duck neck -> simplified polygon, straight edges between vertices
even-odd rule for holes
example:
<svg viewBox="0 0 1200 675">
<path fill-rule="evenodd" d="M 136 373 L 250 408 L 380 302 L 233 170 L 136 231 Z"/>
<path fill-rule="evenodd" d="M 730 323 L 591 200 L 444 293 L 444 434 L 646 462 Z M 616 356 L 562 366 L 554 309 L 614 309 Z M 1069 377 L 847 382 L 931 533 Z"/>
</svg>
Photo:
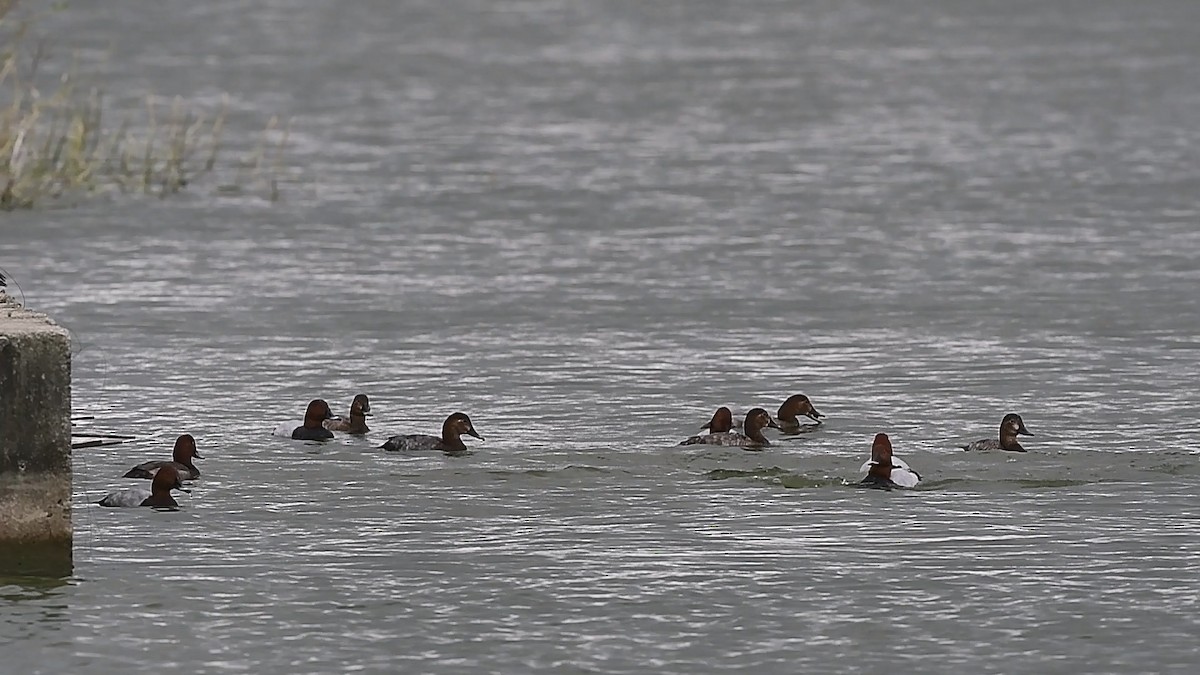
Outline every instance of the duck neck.
<svg viewBox="0 0 1200 675">
<path fill-rule="evenodd" d="M 466 446 L 460 438 L 460 433 L 447 423 L 443 428 L 441 437 L 441 441 L 444 449 L 454 451 L 465 450 Z"/>
<path fill-rule="evenodd" d="M 169 490 L 165 492 L 158 491 L 153 492 L 151 496 L 144 500 L 142 506 L 163 507 L 177 507 L 178 503 L 174 500 Z"/>
<path fill-rule="evenodd" d="M 351 433 L 367 433 L 369 430 L 365 421 L 365 415 L 361 412 L 352 411 L 350 415 L 350 423 L 347 431 Z"/>
<path fill-rule="evenodd" d="M 868 475 L 875 478 L 883 480 L 890 481 L 890 477 L 893 466 L 889 458 L 881 462 L 877 461 L 872 464 L 869 470 Z"/>
<path fill-rule="evenodd" d="M 762 427 L 757 424 L 751 423 L 745 425 L 745 432 L 746 436 L 755 442 L 764 445 L 769 445 L 769 442 L 762 432 Z"/>
<path fill-rule="evenodd" d="M 1025 451 L 1017 439 L 1017 434 L 1002 429 L 1000 436 L 1000 445 L 1002 449 L 1014 451 Z"/>
<path fill-rule="evenodd" d="M 708 425 L 709 433 L 723 433 L 732 430 L 732 420 L 728 412 L 723 409 L 715 413 Z"/>
<path fill-rule="evenodd" d="M 775 421 L 780 422 L 799 423 L 798 417 L 800 405 L 792 402 L 786 402 L 778 409 Z"/>
</svg>

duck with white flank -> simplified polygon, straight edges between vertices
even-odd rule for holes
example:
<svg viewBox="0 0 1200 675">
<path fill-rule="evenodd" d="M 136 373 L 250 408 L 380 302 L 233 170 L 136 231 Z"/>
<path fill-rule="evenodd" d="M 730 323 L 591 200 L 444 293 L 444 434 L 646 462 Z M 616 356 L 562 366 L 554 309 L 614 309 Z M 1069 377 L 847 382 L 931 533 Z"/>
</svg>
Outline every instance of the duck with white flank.
<svg viewBox="0 0 1200 675">
<path fill-rule="evenodd" d="M 889 437 L 883 433 L 879 433 L 875 436 L 872 447 L 871 459 L 862 466 L 861 470 L 867 472 L 867 476 L 856 485 L 861 487 L 876 488 L 880 489 L 909 488 L 915 487 L 921 480 L 920 475 L 914 471 L 902 460 L 893 456 L 893 450 Z"/>
<path fill-rule="evenodd" d="M 747 413 L 742 426 L 744 432 L 726 431 L 694 436 L 682 441 L 679 445 L 705 444 L 738 447 L 754 450 L 769 446 L 771 442 L 763 435 L 762 430 L 767 427 L 779 429 L 779 426 L 763 408 L 754 408 Z M 714 423 L 718 416 L 714 415 Z"/>
<path fill-rule="evenodd" d="M 153 507 L 174 508 L 179 506 L 171 494 L 172 490 L 188 491 L 182 485 L 179 473 L 172 464 L 168 463 L 158 469 L 154 476 L 150 491 L 143 488 L 132 488 L 115 491 L 105 496 L 98 504 L 107 507 L 133 507 L 146 506 Z"/>
</svg>

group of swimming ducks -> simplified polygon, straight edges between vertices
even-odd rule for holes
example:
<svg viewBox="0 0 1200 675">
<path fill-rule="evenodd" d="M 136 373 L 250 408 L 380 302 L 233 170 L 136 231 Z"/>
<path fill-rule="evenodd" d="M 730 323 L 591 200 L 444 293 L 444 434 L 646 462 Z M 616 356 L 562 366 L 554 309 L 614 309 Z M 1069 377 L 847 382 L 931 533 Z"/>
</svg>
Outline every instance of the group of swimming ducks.
<svg viewBox="0 0 1200 675">
<path fill-rule="evenodd" d="M 287 437 L 297 440 L 307 440 L 322 441 L 334 438 L 334 431 L 363 436 L 370 431 L 365 420 L 370 411 L 369 397 L 365 394 L 357 394 L 352 401 L 347 419 L 335 417 L 326 401 L 322 399 L 311 400 L 306 409 L 304 423 L 298 427 L 292 428 L 290 424 L 284 424 L 274 430 L 273 435 Z M 390 451 L 440 451 L 453 454 L 467 452 L 467 447 L 460 437 L 465 434 L 484 440 L 475 430 L 469 416 L 461 412 L 455 412 L 444 420 L 441 436 L 414 434 L 392 436 L 380 448 Z"/>
<path fill-rule="evenodd" d="M 792 436 L 815 431 L 821 427 L 823 414 L 819 413 L 806 395 L 796 394 L 784 401 L 774 418 L 763 408 L 753 408 L 737 423 L 729 407 L 718 407 L 709 422 L 701 426 L 709 432 L 687 438 L 679 446 L 702 444 L 737 447 L 747 450 L 761 450 L 772 445 L 762 430 L 772 427 L 784 435 Z M 150 461 L 137 465 L 124 474 L 125 478 L 151 479 L 151 489 L 133 488 L 112 492 L 98 503 L 103 506 L 143 506 L 173 508 L 179 506 L 171 494 L 173 490 L 187 491 L 182 482 L 198 479 L 200 471 L 192 461 L 201 458 L 193 436 L 184 433 L 176 440 L 171 460 Z M 316 399 L 309 402 L 302 426 L 281 425 L 272 434 L 299 440 L 329 441 L 338 432 L 356 435 L 369 433 L 365 418 L 371 411 L 367 394 L 358 394 L 352 401 L 347 419 L 335 417 L 325 399 Z M 413 434 L 391 436 L 380 448 L 386 451 L 401 452 L 439 451 L 451 455 L 466 453 L 467 447 L 460 437 L 467 434 L 484 441 L 465 413 L 455 412 L 444 420 L 441 436 Z M 860 469 L 867 474 L 856 486 L 879 489 L 913 488 L 921 481 L 920 475 L 894 454 L 889 436 L 879 432 L 873 440 L 871 457 Z M 1001 421 L 998 439 L 982 439 L 960 447 L 967 451 L 999 450 L 1013 452 L 1026 452 L 1016 437 L 1033 434 L 1027 430 L 1020 415 L 1009 412 Z"/>
<path fill-rule="evenodd" d="M 172 508 L 178 505 L 171 493 L 174 489 L 189 492 L 182 483 L 197 479 L 201 473 L 192 460 L 201 458 L 193 435 L 185 434 L 177 437 L 171 460 L 150 461 L 137 465 L 124 474 L 125 478 L 151 479 L 151 488 L 129 488 L 111 492 L 98 502 L 101 506 L 118 507 L 143 506 Z M 303 425 L 293 428 L 291 424 L 284 424 L 274 430 L 273 434 L 298 440 L 323 441 L 333 439 L 336 431 L 359 436 L 370 432 L 365 420 L 370 411 L 369 397 L 365 394 L 358 394 L 353 398 L 347 418 L 335 417 L 325 399 L 314 399 L 307 405 Z M 474 428 L 469 416 L 461 412 L 455 412 L 444 420 L 441 436 L 421 434 L 394 435 L 380 447 L 385 450 L 397 452 L 439 451 L 449 454 L 461 454 L 467 452 L 467 446 L 461 439 L 462 434 L 485 440 Z"/>
</svg>

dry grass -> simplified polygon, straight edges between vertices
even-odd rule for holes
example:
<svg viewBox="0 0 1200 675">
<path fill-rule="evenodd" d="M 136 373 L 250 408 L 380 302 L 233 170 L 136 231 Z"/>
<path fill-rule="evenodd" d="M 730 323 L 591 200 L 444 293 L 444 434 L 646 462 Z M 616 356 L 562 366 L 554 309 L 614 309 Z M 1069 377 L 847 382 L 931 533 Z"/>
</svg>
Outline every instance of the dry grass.
<svg viewBox="0 0 1200 675">
<path fill-rule="evenodd" d="M 166 196 L 179 192 L 199 174 L 216 170 L 227 106 L 208 116 L 194 112 L 178 98 L 167 103 L 148 96 L 143 114 L 114 126 L 105 119 L 102 94 L 96 89 L 81 86 L 74 67 L 55 79 L 47 92 L 38 87 L 41 49 L 27 47 L 27 24 L 15 25 L 5 16 L 17 0 L 0 0 L 0 37 L 6 46 L 0 53 L 0 209 L 31 208 L 42 202 L 69 194 L 114 190 Z M 275 175 L 287 137 L 273 118 L 257 148 L 238 165 L 237 188 L 253 183 L 273 202 L 280 195 Z"/>
</svg>

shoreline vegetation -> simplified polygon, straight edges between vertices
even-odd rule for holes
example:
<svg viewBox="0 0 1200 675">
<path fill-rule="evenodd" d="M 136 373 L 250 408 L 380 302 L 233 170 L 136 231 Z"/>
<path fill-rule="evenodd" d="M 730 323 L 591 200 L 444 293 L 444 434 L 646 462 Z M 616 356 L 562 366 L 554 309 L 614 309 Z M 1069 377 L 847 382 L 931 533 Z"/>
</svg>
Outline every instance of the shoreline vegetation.
<svg viewBox="0 0 1200 675">
<path fill-rule="evenodd" d="M 177 97 L 166 103 L 163 98 L 147 94 L 141 115 L 123 118 L 116 126 L 107 117 L 102 92 L 81 82 L 75 65 L 53 79 L 38 72 L 44 52 L 28 38 L 29 21 L 15 22 L 10 14 L 18 0 L 0 0 L 0 210 L 28 209 L 64 197 L 108 192 L 135 193 L 165 197 L 178 193 L 203 174 L 226 173 L 219 163 L 229 98 L 224 96 L 220 110 L 207 114 L 196 111 Z M 271 203 L 280 199 L 278 180 L 289 132 L 273 116 L 253 150 L 231 164 L 234 176 L 214 188 L 217 194 L 261 193 Z"/>
</svg>

